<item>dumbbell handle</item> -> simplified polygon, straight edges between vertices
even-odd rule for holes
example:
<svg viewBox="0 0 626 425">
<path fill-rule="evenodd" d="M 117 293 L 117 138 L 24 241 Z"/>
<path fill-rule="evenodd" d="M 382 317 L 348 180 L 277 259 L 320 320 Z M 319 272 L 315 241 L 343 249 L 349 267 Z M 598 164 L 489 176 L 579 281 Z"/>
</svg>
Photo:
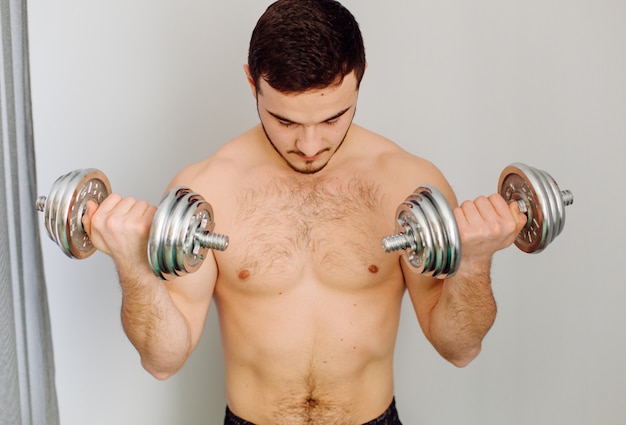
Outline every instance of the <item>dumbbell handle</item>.
<svg viewBox="0 0 626 425">
<path fill-rule="evenodd" d="M 229 240 L 228 236 L 207 231 L 197 231 L 194 235 L 194 240 L 201 246 L 213 250 L 225 251 L 229 244 Z"/>
<path fill-rule="evenodd" d="M 410 236 L 406 233 L 399 233 L 382 238 L 382 245 L 386 253 L 408 249 L 412 247 L 415 238 Z"/>
</svg>

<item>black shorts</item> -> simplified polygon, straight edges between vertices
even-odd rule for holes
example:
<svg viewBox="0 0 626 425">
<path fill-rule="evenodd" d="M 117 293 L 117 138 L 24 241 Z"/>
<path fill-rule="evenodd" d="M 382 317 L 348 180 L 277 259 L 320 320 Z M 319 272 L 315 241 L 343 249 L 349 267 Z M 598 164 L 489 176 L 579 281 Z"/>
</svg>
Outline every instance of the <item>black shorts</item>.
<svg viewBox="0 0 626 425">
<path fill-rule="evenodd" d="M 402 425 L 399 419 L 395 404 L 395 399 L 393 399 L 388 409 L 381 415 L 377 418 L 362 425 Z M 226 412 L 224 421 L 224 425 L 254 425 L 253 423 L 249 422 L 238 417 L 230 411 L 230 409 L 226 406 Z"/>
</svg>

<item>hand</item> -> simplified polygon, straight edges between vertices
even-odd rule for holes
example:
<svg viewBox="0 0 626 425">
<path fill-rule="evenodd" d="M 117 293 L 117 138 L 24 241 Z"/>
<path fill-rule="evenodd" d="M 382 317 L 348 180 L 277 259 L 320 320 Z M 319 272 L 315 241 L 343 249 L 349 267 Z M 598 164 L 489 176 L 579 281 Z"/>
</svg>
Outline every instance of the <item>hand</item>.
<svg viewBox="0 0 626 425">
<path fill-rule="evenodd" d="M 495 252 L 511 245 L 527 222 L 526 215 L 520 212 L 517 203 L 508 204 L 500 194 L 494 194 L 488 197 L 482 196 L 473 201 L 466 201 L 453 211 L 458 225 L 463 251 L 463 262 L 474 259 L 479 261 L 484 260 L 489 261 Z"/>
<path fill-rule="evenodd" d="M 147 242 L 153 217 L 157 209 L 144 201 L 137 201 L 132 198 L 122 198 L 116 194 L 111 194 L 99 205 L 94 201 L 88 201 L 86 211 L 82 219 L 83 226 L 93 245 L 99 250 L 112 257 L 118 266 L 120 262 L 131 265 L 135 264 L 147 263 Z"/>
</svg>

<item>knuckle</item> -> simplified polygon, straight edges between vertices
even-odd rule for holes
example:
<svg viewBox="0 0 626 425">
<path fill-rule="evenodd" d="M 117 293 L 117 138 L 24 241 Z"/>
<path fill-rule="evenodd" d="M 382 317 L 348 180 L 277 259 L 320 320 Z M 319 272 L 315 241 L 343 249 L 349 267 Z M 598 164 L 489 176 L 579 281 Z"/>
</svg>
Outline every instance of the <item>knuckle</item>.
<svg viewBox="0 0 626 425">
<path fill-rule="evenodd" d="M 461 203 L 460 208 L 465 211 L 466 210 L 469 208 L 473 208 L 474 206 L 474 201 L 468 200 L 466 200 Z"/>
<path fill-rule="evenodd" d="M 516 233 L 516 228 L 517 228 L 515 220 L 506 220 L 503 224 L 503 234 L 508 235 L 506 236 Z"/>
<path fill-rule="evenodd" d="M 498 193 L 493 193 L 487 198 L 493 203 L 498 203 L 505 202 L 503 197 Z"/>
<path fill-rule="evenodd" d="M 104 199 L 100 205 L 113 206 L 117 204 L 121 201 L 121 197 L 120 195 L 116 193 L 112 193 Z"/>
</svg>

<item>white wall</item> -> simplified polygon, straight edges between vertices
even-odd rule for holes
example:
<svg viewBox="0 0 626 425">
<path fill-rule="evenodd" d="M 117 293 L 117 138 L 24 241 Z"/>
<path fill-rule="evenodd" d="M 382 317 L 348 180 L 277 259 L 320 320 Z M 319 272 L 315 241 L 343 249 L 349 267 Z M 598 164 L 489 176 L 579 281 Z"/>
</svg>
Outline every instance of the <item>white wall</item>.
<svg viewBox="0 0 626 425">
<path fill-rule="evenodd" d="M 362 87 L 357 122 L 397 141 L 411 152 L 431 159 L 445 172 L 461 200 L 494 191 L 500 170 L 510 162 L 521 161 L 545 170 L 576 194 L 575 204 L 568 209 L 566 231 L 542 255 L 525 255 L 513 247 L 497 255 L 492 273 L 500 312 L 479 359 L 462 371 L 442 361 L 422 337 L 409 304 L 404 308 L 397 350 L 396 379 L 400 414 L 406 424 L 622 424 L 626 422 L 625 279 L 621 268 L 626 253 L 623 185 L 626 133 L 626 6 L 622 0 L 402 1 L 345 0 L 362 25 L 370 64 Z M 109 174 L 114 190 L 156 203 L 169 180 L 184 165 L 213 152 L 221 144 L 256 123 L 256 112 L 242 72 L 250 31 L 269 1 L 127 1 L 31 0 L 29 6 L 32 88 L 39 189 L 45 194 L 56 177 L 74 168 L 97 167 Z M 63 425 L 102 424 L 221 424 L 225 402 L 220 342 L 213 311 L 200 344 L 186 368 L 169 381 L 158 382 L 144 372 L 119 323 L 120 292 L 110 260 L 99 253 L 84 261 L 68 260 L 44 235 L 43 244 L 54 343 L 58 395 Z"/>
</svg>

